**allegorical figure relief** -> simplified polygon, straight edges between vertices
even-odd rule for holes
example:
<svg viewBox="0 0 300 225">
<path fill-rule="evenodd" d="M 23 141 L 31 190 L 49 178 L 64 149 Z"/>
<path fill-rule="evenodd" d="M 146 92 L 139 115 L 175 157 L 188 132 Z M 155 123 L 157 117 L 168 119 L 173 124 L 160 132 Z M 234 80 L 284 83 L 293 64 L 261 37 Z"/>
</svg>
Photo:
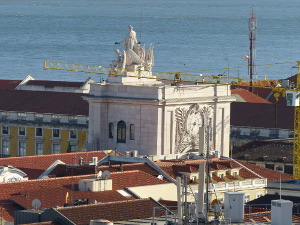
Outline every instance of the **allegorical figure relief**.
<svg viewBox="0 0 300 225">
<path fill-rule="evenodd" d="M 119 74 L 124 72 L 126 70 L 126 66 L 137 65 L 138 67 L 139 65 L 141 70 L 151 71 L 152 68 L 154 64 L 154 62 L 153 45 L 151 44 L 147 51 L 147 54 L 146 51 L 145 47 L 146 46 L 142 47 L 137 40 L 136 33 L 133 29 L 132 25 L 128 26 L 128 31 L 127 35 L 124 40 L 123 40 L 119 43 L 124 43 L 124 49 L 121 54 L 120 50 L 117 49 L 114 51 L 117 56 L 117 59 L 112 61 L 111 67 L 114 72 Z"/>
</svg>

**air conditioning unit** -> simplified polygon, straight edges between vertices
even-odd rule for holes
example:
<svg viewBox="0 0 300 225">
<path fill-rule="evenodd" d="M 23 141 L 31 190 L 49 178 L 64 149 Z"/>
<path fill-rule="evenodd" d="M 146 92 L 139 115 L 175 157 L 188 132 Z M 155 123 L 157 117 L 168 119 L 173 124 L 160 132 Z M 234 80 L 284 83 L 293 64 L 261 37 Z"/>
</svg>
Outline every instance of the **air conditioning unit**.
<svg viewBox="0 0 300 225">
<path fill-rule="evenodd" d="M 293 202 L 286 200 L 272 200 L 271 203 L 271 225 L 291 225 L 292 223 L 292 212 Z"/>
</svg>

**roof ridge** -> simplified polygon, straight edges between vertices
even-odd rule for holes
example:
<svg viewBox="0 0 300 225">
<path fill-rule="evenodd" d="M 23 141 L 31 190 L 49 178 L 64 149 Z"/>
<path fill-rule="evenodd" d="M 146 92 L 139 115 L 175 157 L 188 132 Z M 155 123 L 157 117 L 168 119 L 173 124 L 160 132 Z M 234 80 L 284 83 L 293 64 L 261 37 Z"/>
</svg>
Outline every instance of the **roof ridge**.
<svg viewBox="0 0 300 225">
<path fill-rule="evenodd" d="M 38 158 L 47 157 L 52 157 L 64 155 L 68 155 L 83 154 L 87 154 L 99 152 L 99 153 L 101 152 L 105 154 L 107 153 L 103 152 L 106 150 L 98 150 L 100 151 L 96 151 L 80 152 L 64 153 L 57 154 L 53 154 L 39 155 L 23 156 L 19 156 L 4 158 L 0 158 L 0 161 L 5 159 L 7 160 L 12 159 L 16 159 L 16 158 L 20 159 L 25 158 L 36 158 L 40 157 Z"/>
<path fill-rule="evenodd" d="M 77 208 L 82 207 L 82 208 L 91 206 L 104 205 L 113 204 L 111 205 L 115 204 L 126 203 L 130 202 L 145 201 L 153 201 L 149 198 L 142 198 L 138 199 L 131 199 L 118 201 L 104 202 L 100 202 L 93 204 L 80 205 L 64 207 L 59 207 L 55 209 L 66 209 L 75 208 L 75 207 Z"/>
</svg>

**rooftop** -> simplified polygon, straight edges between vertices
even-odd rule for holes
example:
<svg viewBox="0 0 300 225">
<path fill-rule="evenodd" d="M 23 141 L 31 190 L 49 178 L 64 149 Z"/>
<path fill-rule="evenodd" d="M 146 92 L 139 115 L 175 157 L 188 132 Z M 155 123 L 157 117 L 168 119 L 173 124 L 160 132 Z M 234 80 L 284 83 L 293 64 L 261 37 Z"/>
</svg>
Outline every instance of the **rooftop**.
<svg viewBox="0 0 300 225">
<path fill-rule="evenodd" d="M 95 175 L 72 176 L 68 177 L 44 179 L 39 179 L 35 180 L 0 183 L 0 197 L 1 207 L 5 209 L 3 214 L 6 221 L 13 221 L 13 214 L 16 206 L 28 209 L 32 209 L 31 202 L 35 199 L 39 199 L 42 203 L 41 208 L 48 208 L 56 206 L 63 206 L 65 202 L 67 192 L 69 192 L 70 199 L 73 201 L 77 199 L 89 199 L 91 203 L 94 199 L 98 202 L 108 202 L 132 199 L 131 195 L 130 197 L 124 196 L 117 191 L 130 187 L 134 187 L 170 183 L 162 180 L 143 172 L 134 170 L 136 171 L 128 171 L 111 173 L 110 179 L 112 179 L 112 190 L 110 191 L 95 192 L 87 191 L 78 191 L 78 181 L 84 179 L 95 178 Z"/>
<path fill-rule="evenodd" d="M 29 179 L 35 179 L 39 177 L 45 170 L 49 168 L 49 166 L 57 160 L 59 160 L 67 164 L 73 164 L 78 162 L 78 157 L 82 157 L 84 162 L 89 162 L 92 157 L 98 157 L 98 161 L 108 155 L 103 151 L 92 151 L 90 152 L 82 152 L 68 153 L 60 154 L 42 155 L 28 156 L 18 157 L 0 158 L 0 166 L 11 165 L 16 168 L 20 169 L 28 175 Z"/>
<path fill-rule="evenodd" d="M 21 82 L 21 80 L 0 80 L 0 90 L 12 90 L 16 88 Z"/>
<path fill-rule="evenodd" d="M 113 202 L 104 204 L 100 204 L 81 206 L 58 208 L 56 210 L 65 217 L 72 221 L 75 225 L 89 225 L 90 220 L 103 219 L 108 220 L 112 222 L 117 221 L 126 221 L 134 219 L 140 219 L 151 218 L 153 211 L 153 207 L 157 207 L 161 206 L 154 201 L 150 199 L 140 199 L 136 200 L 124 201 L 117 202 Z"/>
<path fill-rule="evenodd" d="M 233 153 L 233 158 L 240 160 L 253 161 L 261 161 L 266 162 L 264 161 L 275 162 L 281 162 L 292 163 L 293 159 L 293 142 L 289 141 L 277 140 L 256 140 L 245 144 L 233 150 L 232 155 Z"/>
<path fill-rule="evenodd" d="M 257 103 L 262 103 L 271 104 L 270 102 L 259 96 L 245 89 L 240 88 L 238 89 L 233 89 L 231 90 L 231 94 L 237 97 L 237 101 L 240 102 Z"/>
<path fill-rule="evenodd" d="M 52 88 L 56 86 L 63 87 L 74 87 L 79 88 L 86 83 L 84 82 L 75 82 L 63 81 L 59 81 L 41 80 L 30 80 L 25 84 L 28 85 L 43 86 L 47 88 Z"/>
<path fill-rule="evenodd" d="M 242 102 L 232 102 L 231 105 L 231 114 L 230 116 L 231 126 L 249 127 L 264 128 L 277 128 L 293 130 L 294 128 L 294 107 L 289 107 L 285 105 L 273 104 L 250 103 Z"/>
<path fill-rule="evenodd" d="M 74 93 L 58 92 L 35 91 L 13 90 L 0 90 L 0 111 L 28 112 L 41 113 L 59 114 L 72 115 L 81 115 L 88 116 L 88 102 L 82 99 L 83 94 Z"/>
</svg>

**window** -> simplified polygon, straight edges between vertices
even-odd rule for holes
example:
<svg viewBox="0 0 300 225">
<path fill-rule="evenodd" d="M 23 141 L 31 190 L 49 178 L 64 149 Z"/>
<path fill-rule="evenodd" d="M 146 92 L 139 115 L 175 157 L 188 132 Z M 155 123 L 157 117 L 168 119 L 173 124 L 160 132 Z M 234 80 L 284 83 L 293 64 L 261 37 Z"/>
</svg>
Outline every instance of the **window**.
<svg viewBox="0 0 300 225">
<path fill-rule="evenodd" d="M 109 138 L 113 138 L 114 128 L 114 124 L 113 123 L 109 123 Z"/>
<path fill-rule="evenodd" d="M 43 146 L 44 148 L 43 143 L 36 143 L 35 148 L 35 154 L 38 155 L 43 155 Z"/>
<path fill-rule="evenodd" d="M 118 121 L 117 128 L 117 143 L 126 143 L 126 123 L 124 121 L 120 121 L 119 123 Z"/>
<path fill-rule="evenodd" d="M 59 138 L 60 136 L 60 130 L 58 129 L 53 129 L 52 132 L 52 137 L 55 138 Z"/>
<path fill-rule="evenodd" d="M 36 131 L 35 136 L 38 137 L 42 137 L 43 135 L 43 128 L 36 128 Z"/>
<path fill-rule="evenodd" d="M 5 157 L 6 157 L 10 155 L 9 145 L 9 141 L 7 140 L 2 140 L 2 155 L 0 156 Z"/>
<path fill-rule="evenodd" d="M 219 174 L 219 177 L 222 178 L 224 177 L 224 174 L 220 173 L 222 174 Z"/>
<path fill-rule="evenodd" d="M 233 175 L 235 177 L 239 174 L 237 172 L 233 172 L 232 176 Z"/>
<path fill-rule="evenodd" d="M 19 127 L 19 135 L 21 136 L 25 136 L 26 135 L 26 131 L 25 127 Z"/>
<path fill-rule="evenodd" d="M 7 126 L 3 126 L 2 129 L 2 134 L 4 135 L 8 135 L 9 133 L 9 127 Z"/>
<path fill-rule="evenodd" d="M 52 154 L 59 154 L 60 152 L 60 144 L 53 144 L 52 147 Z"/>
<path fill-rule="evenodd" d="M 26 156 L 26 142 L 19 142 L 19 153 L 18 151 L 19 155 L 20 156 Z"/>
<path fill-rule="evenodd" d="M 76 130 L 70 130 L 70 139 L 77 139 L 77 134 Z"/>
<path fill-rule="evenodd" d="M 135 138 L 135 128 L 134 124 L 131 124 L 130 127 L 130 140 L 134 140 Z"/>
</svg>

